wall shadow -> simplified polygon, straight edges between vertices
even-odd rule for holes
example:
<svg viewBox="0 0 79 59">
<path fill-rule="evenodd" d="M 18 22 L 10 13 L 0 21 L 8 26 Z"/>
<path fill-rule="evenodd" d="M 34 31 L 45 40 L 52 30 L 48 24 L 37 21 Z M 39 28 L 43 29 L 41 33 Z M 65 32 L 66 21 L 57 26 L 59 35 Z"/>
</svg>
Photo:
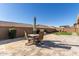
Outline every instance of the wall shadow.
<svg viewBox="0 0 79 59">
<path fill-rule="evenodd" d="M 7 44 L 12 42 L 21 41 L 19 40 L 24 40 L 24 38 L 22 36 L 21 38 L 17 38 L 4 40 L 0 40 L 0 45 Z"/>
</svg>

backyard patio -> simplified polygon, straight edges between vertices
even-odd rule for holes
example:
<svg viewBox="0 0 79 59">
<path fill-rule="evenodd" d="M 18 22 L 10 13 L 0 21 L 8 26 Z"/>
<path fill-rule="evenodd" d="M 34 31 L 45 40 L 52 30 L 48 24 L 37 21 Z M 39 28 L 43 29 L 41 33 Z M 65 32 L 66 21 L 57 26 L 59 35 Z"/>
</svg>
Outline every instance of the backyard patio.
<svg viewBox="0 0 79 59">
<path fill-rule="evenodd" d="M 5 55 L 12 56 L 52 56 L 50 55 L 55 56 L 71 56 L 76 55 L 77 56 L 78 55 L 79 57 L 79 36 L 75 35 L 61 35 L 47 34 L 49 35 L 45 35 L 43 40 L 44 44 L 42 45 L 32 45 L 28 46 L 24 44 L 28 41 L 24 39 L 24 37 L 14 39 L 4 40 L 0 41 L 0 55 L 3 56 L 7 56 Z"/>
</svg>

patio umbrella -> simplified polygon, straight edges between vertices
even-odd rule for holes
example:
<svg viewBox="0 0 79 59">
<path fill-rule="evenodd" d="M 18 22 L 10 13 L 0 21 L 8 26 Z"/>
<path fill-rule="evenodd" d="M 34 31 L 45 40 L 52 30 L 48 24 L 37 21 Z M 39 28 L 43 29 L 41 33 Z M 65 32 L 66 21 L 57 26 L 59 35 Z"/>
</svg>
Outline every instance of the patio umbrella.
<svg viewBox="0 0 79 59">
<path fill-rule="evenodd" d="M 36 26 L 36 17 L 34 17 L 33 26 L 33 34 L 36 34 L 36 29 L 37 31 Z"/>
</svg>

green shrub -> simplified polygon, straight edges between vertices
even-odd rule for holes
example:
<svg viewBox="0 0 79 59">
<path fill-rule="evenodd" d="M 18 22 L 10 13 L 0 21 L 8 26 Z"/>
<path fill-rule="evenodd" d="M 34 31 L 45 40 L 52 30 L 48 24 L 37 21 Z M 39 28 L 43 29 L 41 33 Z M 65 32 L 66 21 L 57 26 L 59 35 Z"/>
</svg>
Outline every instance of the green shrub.
<svg viewBox="0 0 79 59">
<path fill-rule="evenodd" d="M 59 35 L 72 35 L 72 33 L 70 32 L 57 32 L 54 34 Z"/>
<path fill-rule="evenodd" d="M 14 28 L 10 28 L 8 32 L 8 35 L 9 39 L 12 39 L 16 37 L 16 29 Z"/>
</svg>

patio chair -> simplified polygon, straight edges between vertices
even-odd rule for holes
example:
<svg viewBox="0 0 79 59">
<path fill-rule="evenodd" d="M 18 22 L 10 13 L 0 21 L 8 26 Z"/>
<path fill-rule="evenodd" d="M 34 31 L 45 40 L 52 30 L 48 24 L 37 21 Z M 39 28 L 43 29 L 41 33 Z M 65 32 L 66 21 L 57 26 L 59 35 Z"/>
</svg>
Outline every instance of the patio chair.
<svg viewBox="0 0 79 59">
<path fill-rule="evenodd" d="M 37 44 L 42 43 L 44 35 L 44 31 L 40 31 L 39 34 L 39 38 L 38 36 L 36 42 L 37 40 Z"/>
<path fill-rule="evenodd" d="M 28 41 L 28 34 L 25 30 L 24 33 L 25 40 L 26 38 Z"/>
<path fill-rule="evenodd" d="M 33 38 L 28 36 L 28 32 L 27 34 L 25 30 L 24 32 L 26 41 L 27 40 L 28 40 L 28 44 L 27 42 L 26 45 L 30 45 L 33 44 Z"/>
<path fill-rule="evenodd" d="M 41 32 L 40 30 L 39 35 L 39 40 L 42 41 L 44 36 L 44 32 Z"/>
</svg>

